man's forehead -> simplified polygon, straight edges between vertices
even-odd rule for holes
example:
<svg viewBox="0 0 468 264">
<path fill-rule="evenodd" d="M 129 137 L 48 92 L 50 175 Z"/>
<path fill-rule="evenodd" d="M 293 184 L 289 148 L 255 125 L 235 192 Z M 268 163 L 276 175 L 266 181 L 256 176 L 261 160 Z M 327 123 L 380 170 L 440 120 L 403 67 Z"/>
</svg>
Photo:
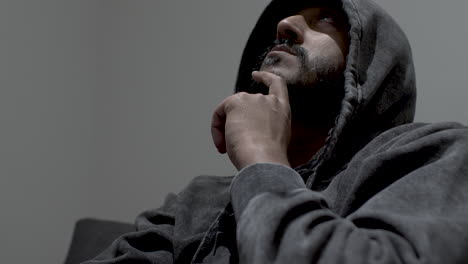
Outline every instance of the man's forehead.
<svg viewBox="0 0 468 264">
<path fill-rule="evenodd" d="M 296 11 L 297 14 L 306 13 L 318 14 L 325 13 L 332 13 L 336 15 L 345 16 L 346 16 L 344 12 L 342 10 L 327 6 L 318 5 L 316 6 L 311 6 L 302 8 Z"/>
<path fill-rule="evenodd" d="M 344 16 L 344 11 L 343 11 L 341 2 L 337 1 L 325 1 L 321 0 L 323 1 L 298 1 L 293 4 L 293 11 L 297 13 L 307 9 L 313 9 L 322 10 L 333 11 L 338 13 L 342 13 Z"/>
<path fill-rule="evenodd" d="M 342 1 L 338 0 L 310 0 L 306 1 L 296 1 L 297 5 L 306 7 L 317 6 L 328 6 L 326 7 L 341 9 L 343 4 L 342 5 Z"/>
</svg>

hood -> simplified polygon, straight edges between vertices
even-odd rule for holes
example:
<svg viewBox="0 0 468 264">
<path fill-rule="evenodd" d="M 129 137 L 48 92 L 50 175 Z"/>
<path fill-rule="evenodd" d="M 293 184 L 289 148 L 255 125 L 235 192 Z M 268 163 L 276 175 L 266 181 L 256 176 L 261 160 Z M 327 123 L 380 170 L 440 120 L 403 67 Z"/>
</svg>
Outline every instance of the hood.
<svg viewBox="0 0 468 264">
<path fill-rule="evenodd" d="M 319 190 L 325 188 L 337 173 L 344 169 L 353 155 L 379 134 L 393 127 L 414 121 L 416 94 L 414 69 L 410 45 L 404 33 L 394 20 L 381 8 L 370 0 L 331 0 L 338 8 L 342 8 L 347 16 L 350 27 L 349 35 L 350 43 L 344 74 L 344 95 L 339 114 L 336 118 L 334 127 L 330 130 L 325 144 L 312 158 L 308 163 L 295 168 L 301 175 L 309 188 Z M 276 28 L 279 21 L 288 15 L 289 10 L 295 5 L 314 5 L 325 0 L 294 0 L 273 0 L 266 8 L 257 22 L 248 40 L 242 56 L 234 92 L 247 91 L 251 81 L 251 72 L 256 65 L 259 58 L 276 38 Z"/>
</svg>

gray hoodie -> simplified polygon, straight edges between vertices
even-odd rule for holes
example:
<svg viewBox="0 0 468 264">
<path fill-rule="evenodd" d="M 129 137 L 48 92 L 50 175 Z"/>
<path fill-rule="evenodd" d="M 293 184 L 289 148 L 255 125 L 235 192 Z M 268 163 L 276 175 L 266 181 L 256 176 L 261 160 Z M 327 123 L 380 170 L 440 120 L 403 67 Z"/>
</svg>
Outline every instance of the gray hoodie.
<svg viewBox="0 0 468 264">
<path fill-rule="evenodd" d="M 350 44 L 345 73 L 344 96 L 339 114 L 324 146 L 308 163 L 293 169 L 275 164 L 256 164 L 246 167 L 233 177 L 198 176 L 180 194 L 170 194 L 161 208 L 145 212 L 136 219 L 137 231 L 123 235 L 93 260 L 85 263 L 324 263 L 468 263 L 468 128 L 456 123 L 421 124 L 412 122 L 415 108 L 415 78 L 410 46 L 403 32 L 390 16 L 370 0 L 341 0 L 339 5 L 348 15 Z M 251 81 L 250 74 L 260 56 L 275 38 L 276 25 L 296 5 L 312 5 L 318 1 L 290 1 L 274 0 L 266 8 L 253 30 L 243 54 L 236 84 L 236 91 L 247 91 Z"/>
</svg>

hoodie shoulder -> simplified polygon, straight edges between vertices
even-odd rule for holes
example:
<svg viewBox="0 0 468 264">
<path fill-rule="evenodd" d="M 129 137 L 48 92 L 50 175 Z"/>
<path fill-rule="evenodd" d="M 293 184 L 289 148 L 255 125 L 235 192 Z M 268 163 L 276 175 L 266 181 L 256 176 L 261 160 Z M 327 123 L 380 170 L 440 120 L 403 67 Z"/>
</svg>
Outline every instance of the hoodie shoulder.
<svg viewBox="0 0 468 264">
<path fill-rule="evenodd" d="M 234 176 L 214 176 L 202 175 L 196 177 L 190 181 L 186 188 L 179 194 L 180 198 L 187 199 L 195 201 L 206 202 L 207 204 L 212 203 L 220 203 L 224 205 L 228 202 L 227 198 L 229 190 L 229 187 Z M 212 200 L 218 200 L 216 202 Z"/>
<path fill-rule="evenodd" d="M 365 152 L 370 152 L 378 153 L 386 151 L 390 151 L 405 146 L 416 148 L 429 145 L 435 148 L 441 148 L 451 144 L 459 145 L 468 140 L 468 127 L 456 122 L 438 122 L 436 123 L 412 123 L 399 126 L 388 130 L 383 133 L 370 142 L 363 150 Z"/>
<path fill-rule="evenodd" d="M 402 208 L 410 204 L 404 202 L 409 196 L 426 197 L 420 194 L 415 194 L 416 186 L 429 194 L 439 192 L 449 194 L 453 196 L 462 195 L 464 192 L 454 186 L 468 186 L 467 178 L 468 170 L 468 126 L 453 122 L 430 123 L 432 124 L 413 123 L 396 127 L 381 134 L 375 138 L 353 157 L 345 169 L 336 176 L 325 191 L 332 201 L 333 207 L 342 215 L 348 215 L 357 210 L 365 204 L 374 204 L 377 200 L 380 208 L 391 208 L 397 206 Z M 432 207 L 443 206 L 444 201 L 438 201 L 442 204 L 433 204 Z M 395 200 L 403 201 L 398 204 Z M 434 200 L 434 195 L 429 197 Z"/>
</svg>

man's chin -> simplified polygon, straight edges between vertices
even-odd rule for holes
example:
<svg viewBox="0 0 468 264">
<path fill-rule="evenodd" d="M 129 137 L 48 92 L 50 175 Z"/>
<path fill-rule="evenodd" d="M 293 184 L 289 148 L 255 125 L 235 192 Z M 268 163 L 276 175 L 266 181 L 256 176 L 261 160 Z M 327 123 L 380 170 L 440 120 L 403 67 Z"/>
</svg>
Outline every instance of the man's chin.
<svg viewBox="0 0 468 264">
<path fill-rule="evenodd" d="M 290 77 L 295 74 L 293 74 L 291 73 L 291 69 L 286 69 L 282 67 L 275 67 L 271 66 L 273 67 L 268 67 L 262 68 L 259 70 L 272 73 L 279 76 L 283 78 L 286 82 L 287 83 L 291 82 L 294 78 Z"/>
</svg>

